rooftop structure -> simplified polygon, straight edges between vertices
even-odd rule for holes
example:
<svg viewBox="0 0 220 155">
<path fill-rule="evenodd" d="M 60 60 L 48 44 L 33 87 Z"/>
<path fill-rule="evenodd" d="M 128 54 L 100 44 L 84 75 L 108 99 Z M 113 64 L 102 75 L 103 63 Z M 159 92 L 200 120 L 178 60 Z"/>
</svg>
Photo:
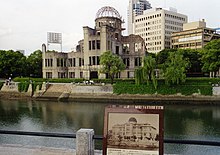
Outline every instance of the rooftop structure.
<svg viewBox="0 0 220 155">
<path fill-rule="evenodd" d="M 105 17 L 113 17 L 121 19 L 122 18 L 117 10 L 112 7 L 108 6 L 104 7 L 101 7 L 103 8 L 99 9 L 96 15 L 96 18 Z"/>
<path fill-rule="evenodd" d="M 172 48 L 191 49 L 200 49 L 204 47 L 207 43 L 214 39 L 218 39 L 220 38 L 220 34 L 218 34 L 216 30 L 211 28 L 208 28 L 207 29 L 205 20 L 204 19 L 201 21 L 199 21 L 187 23 L 183 25 L 183 31 L 178 32 L 174 32 L 172 35 Z"/>
<path fill-rule="evenodd" d="M 129 0 L 128 15 L 128 34 L 134 34 L 134 20 L 135 16 L 142 15 L 145 9 L 146 10 L 152 8 L 150 3 L 146 0 Z"/>
</svg>

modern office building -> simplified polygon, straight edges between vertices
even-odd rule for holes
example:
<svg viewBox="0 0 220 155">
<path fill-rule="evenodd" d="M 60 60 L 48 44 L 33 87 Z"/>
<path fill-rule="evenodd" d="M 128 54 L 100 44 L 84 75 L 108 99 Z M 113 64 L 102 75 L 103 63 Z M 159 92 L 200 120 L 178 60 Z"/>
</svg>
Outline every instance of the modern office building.
<svg viewBox="0 0 220 155">
<path fill-rule="evenodd" d="M 128 35 L 130 34 L 134 34 L 134 20 L 135 16 L 142 15 L 144 11 L 145 10 L 150 9 L 152 8 L 150 3 L 148 1 L 144 0 L 129 0 L 128 13 Z"/>
<path fill-rule="evenodd" d="M 206 44 L 212 40 L 220 38 L 220 34 L 218 33 L 217 33 L 216 29 L 207 28 L 205 20 L 204 19 L 201 21 L 199 21 L 187 23 L 183 25 L 183 31 L 178 32 L 174 32 L 172 35 L 172 48 L 191 49 L 199 49 L 203 48 Z"/>
<path fill-rule="evenodd" d="M 118 12 L 118 11 L 111 7 L 103 7 L 97 12 L 95 22 L 95 28 L 91 28 L 87 26 L 83 27 L 84 39 L 79 41 L 79 43 L 76 48 L 76 51 L 67 53 L 60 52 L 47 52 L 46 45 L 44 44 L 42 45 L 43 57 L 43 78 L 82 78 L 86 79 L 99 78 L 106 78 L 106 74 L 101 74 L 99 71 L 101 67 L 100 62 L 100 55 L 107 51 L 111 51 L 115 54 L 122 58 L 126 66 L 126 70 L 117 75 L 118 78 L 133 78 L 135 69 L 141 66 L 141 60 L 145 55 L 145 47 L 144 40 L 140 36 L 136 35 L 123 36 L 122 33 L 123 30 L 122 25 L 122 18 Z"/>
<path fill-rule="evenodd" d="M 148 52 L 155 53 L 157 53 L 164 49 L 172 47 L 171 46 L 171 34 L 174 32 L 182 31 L 183 29 L 183 24 L 187 22 L 187 16 L 183 14 L 177 13 L 177 9 L 171 8 L 167 10 L 160 8 L 154 8 L 152 9 L 146 10 L 143 15 L 136 16 L 135 19 L 135 33 L 136 35 L 140 35 L 145 41 L 146 48 Z"/>
</svg>

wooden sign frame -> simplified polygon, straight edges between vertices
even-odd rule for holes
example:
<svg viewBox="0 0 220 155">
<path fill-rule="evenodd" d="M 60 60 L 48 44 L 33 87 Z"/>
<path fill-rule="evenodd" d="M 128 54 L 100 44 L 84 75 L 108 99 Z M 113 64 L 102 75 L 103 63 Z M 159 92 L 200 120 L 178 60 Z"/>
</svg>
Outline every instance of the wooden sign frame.
<svg viewBox="0 0 220 155">
<path fill-rule="evenodd" d="M 152 155 L 152 154 L 157 155 L 163 155 L 164 150 L 163 147 L 164 125 L 163 106 L 142 106 L 134 105 L 110 105 L 105 108 L 104 128 L 103 135 L 103 155 Z"/>
</svg>

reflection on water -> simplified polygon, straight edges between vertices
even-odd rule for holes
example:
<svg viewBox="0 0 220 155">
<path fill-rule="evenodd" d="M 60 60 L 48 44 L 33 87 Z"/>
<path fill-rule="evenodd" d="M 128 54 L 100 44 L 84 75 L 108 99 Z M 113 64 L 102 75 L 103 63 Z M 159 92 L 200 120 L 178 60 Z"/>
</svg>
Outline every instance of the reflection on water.
<svg viewBox="0 0 220 155">
<path fill-rule="evenodd" d="M 103 126 L 104 108 L 107 105 L 103 103 L 76 103 L 78 102 L 70 103 L 53 102 L 31 101 L 18 101 L 0 100 L 0 129 L 11 130 L 45 132 L 74 133 L 81 128 L 92 128 L 95 130 L 95 134 L 102 135 Z M 164 121 L 165 131 L 165 138 L 187 139 L 206 140 L 215 140 L 220 141 L 220 132 L 219 128 L 220 124 L 220 107 L 216 106 L 190 106 L 186 105 L 182 106 L 178 105 L 165 105 Z M 75 143 L 74 139 L 50 138 L 23 136 L 18 136 L 0 135 L 0 144 L 6 143 L 11 144 L 34 145 L 56 147 L 61 147 L 74 148 Z M 190 154 L 220 154 L 220 148 L 216 147 L 211 147 L 197 146 L 165 144 L 165 153 Z"/>
<path fill-rule="evenodd" d="M 101 135 L 102 133 L 102 128 L 100 127 L 103 123 L 104 104 L 100 104 L 80 103 L 69 103 L 47 102 L 36 102 L 28 101 L 30 102 L 22 101 L 5 101 L 1 100 L 0 103 L 0 129 L 11 130 L 26 131 L 47 132 L 70 133 L 74 133 L 81 128 L 93 128 L 95 131 L 95 133 Z M 75 143 L 73 139 L 62 139 L 52 138 L 32 137 L 1 135 L 0 138 L 0 143 L 18 144 L 22 143 L 24 145 L 40 145 L 54 147 L 63 147 L 74 148 Z"/>
<path fill-rule="evenodd" d="M 220 124 L 220 107 L 218 106 L 181 106 L 177 106 L 173 105 L 175 106 L 166 106 L 165 115 L 165 137 L 168 138 L 201 140 L 220 141 L 220 132 L 219 128 Z M 171 153 L 175 152 L 176 153 L 183 154 L 214 155 L 220 154 L 220 148 L 218 147 L 204 146 L 199 146 L 195 145 L 191 146 L 187 145 L 176 145 L 166 144 L 165 146 L 167 153 Z"/>
<path fill-rule="evenodd" d="M 30 131 L 41 131 L 75 133 L 78 129 L 83 128 L 93 128 L 97 134 L 102 134 L 102 128 L 99 126 L 103 124 L 103 115 L 104 111 L 103 110 L 104 104 L 98 105 L 99 104 L 79 103 L 69 103 L 47 102 L 38 102 L 6 101 L 0 101 L 0 124 L 1 128 L 8 129 L 6 128 L 12 129 Z"/>
</svg>

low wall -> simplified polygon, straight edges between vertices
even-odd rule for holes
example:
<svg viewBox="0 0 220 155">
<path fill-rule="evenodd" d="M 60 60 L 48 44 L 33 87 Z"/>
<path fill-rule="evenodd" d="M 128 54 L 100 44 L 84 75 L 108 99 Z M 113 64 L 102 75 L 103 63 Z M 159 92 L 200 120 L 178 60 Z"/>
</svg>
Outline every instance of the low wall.
<svg viewBox="0 0 220 155">
<path fill-rule="evenodd" d="M 220 101 L 220 86 L 213 86 L 213 96 L 194 95 L 186 96 L 175 94 L 177 95 L 161 95 L 157 94 L 153 95 L 143 94 L 145 95 L 133 94 L 123 94 L 121 95 L 113 94 L 113 89 L 112 85 L 83 85 L 68 83 L 43 83 L 41 91 L 37 86 L 37 89 L 33 94 L 32 89 L 30 84 L 28 92 L 18 92 L 18 83 L 14 83 L 10 85 L 4 85 L 0 91 L 0 97 L 7 99 L 27 99 L 25 98 L 40 100 L 49 100 L 78 101 L 87 102 L 87 101 L 115 103 L 123 102 L 123 103 L 127 102 L 132 103 L 144 103 L 147 101 L 175 101 L 180 102 L 193 101 L 198 102 L 198 101 L 210 103 L 216 103 Z"/>
<path fill-rule="evenodd" d="M 8 92 L 19 92 L 18 89 L 18 83 L 16 82 L 12 82 L 14 83 L 8 83 L 7 85 L 5 82 L 1 89 L 1 91 Z"/>
<path fill-rule="evenodd" d="M 26 99 L 31 97 L 31 92 L 27 91 L 29 92 L 19 92 L 18 89 L 18 82 L 12 82 L 9 84 L 4 83 L 4 84 L 1 89 L 0 92 L 0 98 L 7 99 L 20 99 L 18 98 Z"/>
<path fill-rule="evenodd" d="M 101 93 L 108 94 L 113 94 L 113 87 L 111 85 L 97 86 L 94 85 L 90 86 L 84 85 L 86 86 L 79 86 L 75 85 L 72 89 L 72 92 L 70 93 L 81 93 L 79 94 L 84 93 L 90 93 L 88 94 L 92 93 L 96 93 L 101 94 L 99 93 L 103 94 Z"/>
<path fill-rule="evenodd" d="M 218 96 L 220 96 L 220 86 L 214 86 L 213 89 L 213 95 Z"/>
<path fill-rule="evenodd" d="M 110 85 L 82 85 L 67 83 L 51 83 L 49 84 L 44 84 L 41 91 L 36 91 L 33 97 L 40 100 L 40 99 L 44 99 L 49 100 L 47 99 L 60 100 L 68 100 L 73 99 L 78 95 L 86 94 L 90 96 L 94 96 L 102 94 L 113 94 L 113 87 Z"/>
</svg>

